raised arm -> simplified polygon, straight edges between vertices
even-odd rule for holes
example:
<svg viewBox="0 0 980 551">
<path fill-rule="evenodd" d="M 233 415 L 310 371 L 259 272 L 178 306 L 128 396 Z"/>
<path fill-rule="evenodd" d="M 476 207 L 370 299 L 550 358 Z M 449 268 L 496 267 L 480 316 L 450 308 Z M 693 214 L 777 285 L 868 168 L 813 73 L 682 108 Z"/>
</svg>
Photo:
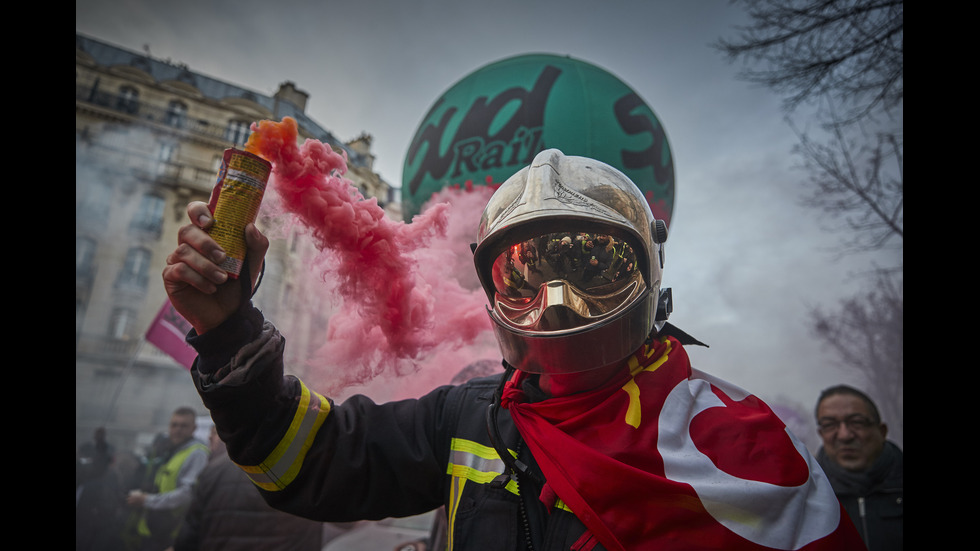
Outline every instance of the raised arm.
<svg viewBox="0 0 980 551">
<path fill-rule="evenodd" d="M 214 223 L 206 202 L 192 202 L 187 209 L 190 222 L 179 229 L 177 248 L 169 255 L 163 273 L 164 287 L 174 307 L 194 328 L 199 335 L 216 328 L 240 308 L 245 297 L 250 296 L 270 242 L 252 223 L 246 226 L 246 242 L 248 246 L 248 270 L 250 277 L 250 286 L 245 294 L 240 281 L 229 277 L 218 265 L 225 257 L 225 253 L 206 231 Z"/>
</svg>

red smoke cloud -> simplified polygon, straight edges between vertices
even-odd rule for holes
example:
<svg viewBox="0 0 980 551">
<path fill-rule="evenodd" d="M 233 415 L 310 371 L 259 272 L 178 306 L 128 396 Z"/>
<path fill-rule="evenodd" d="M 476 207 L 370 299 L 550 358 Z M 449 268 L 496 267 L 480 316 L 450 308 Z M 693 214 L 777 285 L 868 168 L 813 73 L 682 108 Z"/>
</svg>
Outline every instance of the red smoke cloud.
<svg viewBox="0 0 980 551">
<path fill-rule="evenodd" d="M 344 175 L 347 170 L 347 157 L 314 139 L 297 146 L 297 124 L 288 116 L 280 123 L 265 120 L 254 125 L 246 149 L 271 161 L 274 167 L 268 186 L 277 195 L 267 203 L 295 217 L 308 231 L 321 255 L 314 264 L 322 268 L 323 290 L 343 299 L 340 309 L 332 314 L 320 353 L 311 360 L 316 389 L 335 395 L 357 389 L 382 400 L 416 395 L 449 380 L 471 362 L 485 357 L 500 358 L 485 309 L 486 298 L 476 279 L 468 244 L 475 238 L 476 224 L 493 188 L 482 186 L 469 190 L 444 190 L 409 224 L 389 220 L 375 198 L 365 199 Z"/>
</svg>

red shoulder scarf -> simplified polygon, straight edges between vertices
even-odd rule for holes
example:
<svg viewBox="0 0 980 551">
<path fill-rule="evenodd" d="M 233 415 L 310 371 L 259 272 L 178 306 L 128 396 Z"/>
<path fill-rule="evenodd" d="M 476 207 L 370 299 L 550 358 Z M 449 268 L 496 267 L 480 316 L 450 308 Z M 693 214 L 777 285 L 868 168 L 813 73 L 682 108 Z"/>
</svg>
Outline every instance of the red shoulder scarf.
<svg viewBox="0 0 980 551">
<path fill-rule="evenodd" d="M 506 384 L 502 400 L 548 481 L 543 495 L 557 495 L 608 550 L 679 549 L 807 549 L 860 549 L 860 540 L 815 460 L 762 401 L 736 387 L 692 369 L 689 359 L 679 342 L 669 336 L 646 345 L 628 359 L 629 368 L 611 383 L 593 391 L 528 403 L 521 387 L 527 375 L 519 372 Z"/>
</svg>

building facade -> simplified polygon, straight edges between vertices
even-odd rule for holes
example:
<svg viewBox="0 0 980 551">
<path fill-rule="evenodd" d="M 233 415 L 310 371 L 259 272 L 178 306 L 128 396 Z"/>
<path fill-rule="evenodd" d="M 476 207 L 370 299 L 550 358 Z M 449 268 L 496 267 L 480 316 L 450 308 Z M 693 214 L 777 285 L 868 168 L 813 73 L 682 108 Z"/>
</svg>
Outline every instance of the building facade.
<svg viewBox="0 0 980 551">
<path fill-rule="evenodd" d="M 290 82 L 282 83 L 274 95 L 266 95 L 192 71 L 186 65 L 176 64 L 76 34 L 76 447 L 91 438 L 95 428 L 104 426 L 116 449 L 137 450 L 149 445 L 155 433 L 165 432 L 172 410 L 186 404 L 206 415 L 185 368 L 142 338 L 166 298 L 160 275 L 176 241 L 177 229 L 186 222 L 186 204 L 209 199 L 224 150 L 245 144 L 252 122 L 291 116 L 299 123 L 301 141 L 311 137 L 347 153 L 350 165 L 346 175 L 365 197 L 375 197 L 393 219 L 400 219 L 392 188 L 374 172 L 369 134 L 343 143 L 304 113 L 308 95 Z M 261 219 L 259 224 L 272 240 L 257 305 L 289 334 L 294 373 L 302 377 L 302 358 L 315 348 L 330 315 L 331 305 L 308 288 L 317 282 L 305 269 L 315 251 L 301 232 L 280 228 L 265 228 Z"/>
</svg>

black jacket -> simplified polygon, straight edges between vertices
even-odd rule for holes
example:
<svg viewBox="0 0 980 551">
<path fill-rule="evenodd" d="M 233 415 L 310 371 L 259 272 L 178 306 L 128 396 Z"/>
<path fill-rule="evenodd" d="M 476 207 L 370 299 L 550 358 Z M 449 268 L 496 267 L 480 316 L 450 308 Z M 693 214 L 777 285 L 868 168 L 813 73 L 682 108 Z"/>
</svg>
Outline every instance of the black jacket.
<svg viewBox="0 0 980 551">
<path fill-rule="evenodd" d="M 376 404 L 364 396 L 355 396 L 338 405 L 308 389 L 295 377 L 283 376 L 281 335 L 256 312 L 202 336 L 189 338 L 201 354 L 191 373 L 233 461 L 251 470 L 265 500 L 274 507 L 314 520 L 335 522 L 415 515 L 444 506 L 453 550 L 513 551 L 526 549 L 530 537 L 536 550 L 569 550 L 587 531 L 573 513 L 557 508 L 549 513 L 538 497 L 542 486 L 528 479 L 510 476 L 488 436 L 487 409 L 501 376 L 477 379 L 457 387 L 443 386 L 418 399 Z M 497 421 L 501 443 L 512 451 L 540 477 L 506 410 L 499 410 Z M 579 542 L 581 548 L 603 551 L 601 544 Z"/>
<path fill-rule="evenodd" d="M 250 480 L 229 458 L 225 452 L 214 455 L 196 482 L 191 504 L 174 544 L 174 551 L 202 551 L 206 550 L 237 551 L 275 551 L 288 549 L 295 551 L 319 551 L 322 545 L 322 524 L 274 510 L 266 503 Z"/>
<path fill-rule="evenodd" d="M 828 477 L 838 497 L 870 551 L 901 551 L 903 547 L 903 514 L 904 502 L 903 479 L 903 452 L 894 443 L 886 442 L 882 454 L 868 471 L 861 473 L 848 472 L 831 461 L 822 448 L 818 451 L 817 458 Z"/>
</svg>

